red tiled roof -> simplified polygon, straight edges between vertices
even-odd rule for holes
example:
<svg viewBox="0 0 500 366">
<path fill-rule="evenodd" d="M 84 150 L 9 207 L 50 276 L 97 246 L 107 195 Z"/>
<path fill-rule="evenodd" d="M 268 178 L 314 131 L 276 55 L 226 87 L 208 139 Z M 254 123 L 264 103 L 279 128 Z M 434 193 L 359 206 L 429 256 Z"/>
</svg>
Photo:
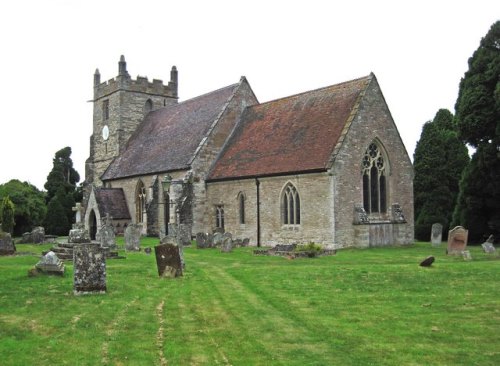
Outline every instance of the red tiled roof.
<svg viewBox="0 0 500 366">
<path fill-rule="evenodd" d="M 247 108 L 242 116 L 238 126 L 209 174 L 209 180 L 229 179 L 264 176 L 323 170 L 327 168 L 329 160 L 353 109 L 356 107 L 359 95 L 366 89 L 372 75 L 366 77 L 307 92 Z"/>
<path fill-rule="evenodd" d="M 94 190 L 95 195 L 101 217 L 103 217 L 108 213 L 112 219 L 131 219 L 126 202 L 124 192 L 122 188 L 98 188 Z"/>
<path fill-rule="evenodd" d="M 234 84 L 229 86 L 183 102 L 173 106 L 169 106 L 149 113 L 130 139 L 125 150 L 112 162 L 101 178 L 105 180 L 177 170 L 189 168 L 190 160 L 194 155 L 198 146 L 209 130 L 213 122 L 221 112 L 239 84 Z"/>
</svg>

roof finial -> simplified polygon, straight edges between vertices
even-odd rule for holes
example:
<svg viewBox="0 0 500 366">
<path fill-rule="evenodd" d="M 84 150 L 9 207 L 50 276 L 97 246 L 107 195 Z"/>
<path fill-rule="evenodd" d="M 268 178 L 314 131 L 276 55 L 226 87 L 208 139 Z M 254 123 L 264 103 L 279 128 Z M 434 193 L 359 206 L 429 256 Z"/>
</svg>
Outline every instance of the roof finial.
<svg viewBox="0 0 500 366">
<path fill-rule="evenodd" d="M 98 86 L 100 83 L 100 73 L 98 68 L 96 68 L 94 75 L 94 86 Z"/>
<path fill-rule="evenodd" d="M 128 76 L 128 73 L 126 67 L 126 63 L 124 55 L 122 55 L 120 56 L 119 67 L 119 75 Z"/>
</svg>

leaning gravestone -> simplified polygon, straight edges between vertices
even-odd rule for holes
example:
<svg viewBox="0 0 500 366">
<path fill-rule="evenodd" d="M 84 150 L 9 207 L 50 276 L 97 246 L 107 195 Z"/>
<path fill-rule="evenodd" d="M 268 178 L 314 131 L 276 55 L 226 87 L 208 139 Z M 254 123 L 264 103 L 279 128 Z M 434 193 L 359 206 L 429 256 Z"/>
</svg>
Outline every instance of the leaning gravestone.
<svg viewBox="0 0 500 366">
<path fill-rule="evenodd" d="M 61 260 L 57 256 L 53 251 L 49 251 L 48 253 L 43 256 L 39 262 L 35 265 L 35 269 L 39 272 L 49 274 L 64 275 L 65 266 Z"/>
<path fill-rule="evenodd" d="M 215 232 L 213 235 L 213 247 L 220 247 L 220 246 L 222 243 L 223 238 L 223 234 L 220 232 Z"/>
<path fill-rule="evenodd" d="M 11 255 L 15 253 L 16 252 L 16 248 L 10 234 L 4 232 L 0 230 L 0 255 Z"/>
<path fill-rule="evenodd" d="M 78 244 L 74 246 L 73 256 L 74 272 L 74 295 L 89 294 L 97 294 L 106 292 L 106 266 L 105 255 L 99 244 L 95 243 L 89 243 L 85 244 Z"/>
<path fill-rule="evenodd" d="M 158 272 L 160 277 L 175 277 L 182 276 L 183 272 L 183 266 L 179 248 L 180 247 L 172 244 L 162 244 L 154 247 Z"/>
<path fill-rule="evenodd" d="M 448 237 L 447 254 L 450 255 L 458 255 L 462 254 L 462 252 L 466 250 L 467 244 L 468 234 L 468 230 L 467 230 L 461 226 L 458 226 L 449 231 Z"/>
<path fill-rule="evenodd" d="M 140 241 L 142 230 L 142 225 L 140 224 L 129 224 L 126 229 L 125 232 L 125 249 L 128 251 L 139 251 L 140 249 Z"/>
<path fill-rule="evenodd" d="M 428 256 L 430 257 L 426 257 L 420 264 L 420 266 L 425 267 L 430 267 L 435 260 L 435 257 L 433 256 Z"/>
<path fill-rule="evenodd" d="M 490 254 L 494 254 L 496 253 L 496 249 L 493 244 L 494 242 L 494 236 L 492 235 L 490 235 L 488 239 L 482 244 L 481 245 L 483 249 L 484 252 Z"/>
<path fill-rule="evenodd" d="M 439 223 L 435 223 L 432 225 L 431 234 L 431 240 L 432 246 L 436 246 L 434 247 L 440 246 L 442 241 L 442 237 L 443 225 Z"/>
</svg>

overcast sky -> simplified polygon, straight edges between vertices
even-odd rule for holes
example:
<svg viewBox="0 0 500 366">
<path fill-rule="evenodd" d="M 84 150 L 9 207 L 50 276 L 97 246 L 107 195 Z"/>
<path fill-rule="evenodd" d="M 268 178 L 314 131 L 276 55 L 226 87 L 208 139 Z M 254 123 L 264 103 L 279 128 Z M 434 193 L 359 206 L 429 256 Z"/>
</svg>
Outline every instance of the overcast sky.
<svg viewBox="0 0 500 366">
<path fill-rule="evenodd" d="M 129 73 L 135 79 L 137 75 L 169 81 L 171 66 L 176 65 L 179 71 L 179 95 L 181 101 L 239 81 L 241 76 L 246 76 L 259 100 L 263 102 L 364 76 L 374 71 L 411 159 L 423 125 L 441 108 L 454 109 L 460 79 L 467 69 L 467 61 L 493 23 L 500 18 L 500 1 L 479 0 L 471 1 L 382 1 L 321 1 L 265 0 L 240 1 L 98 0 L 18 0 L 0 2 L 1 73 L 0 124 L 0 184 L 14 178 L 32 183 L 41 190 L 51 169 L 55 152 L 66 146 L 72 147 L 74 164 L 83 181 L 85 172 L 84 164 L 89 154 L 89 138 L 92 132 L 92 113 L 93 73 L 99 67 L 102 82 L 117 76 L 119 56 L 125 55 Z"/>
</svg>

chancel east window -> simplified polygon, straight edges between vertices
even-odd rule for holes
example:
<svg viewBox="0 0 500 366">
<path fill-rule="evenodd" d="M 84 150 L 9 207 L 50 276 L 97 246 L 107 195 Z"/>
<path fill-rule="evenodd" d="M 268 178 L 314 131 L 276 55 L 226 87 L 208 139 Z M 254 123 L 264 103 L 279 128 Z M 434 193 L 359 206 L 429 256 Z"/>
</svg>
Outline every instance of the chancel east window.
<svg viewBox="0 0 500 366">
<path fill-rule="evenodd" d="M 220 205 L 216 206 L 216 228 L 224 229 L 224 209 L 223 205 Z"/>
<path fill-rule="evenodd" d="M 136 191 L 136 222 L 141 223 L 145 220 L 143 219 L 146 209 L 146 189 L 142 181 L 139 181 Z"/>
<path fill-rule="evenodd" d="M 299 194 L 297 190 L 293 184 L 288 183 L 283 192 L 282 199 L 282 223 L 285 225 L 299 225 L 301 221 L 300 203 L 300 199 Z"/>
<path fill-rule="evenodd" d="M 379 147 L 374 141 L 369 146 L 365 152 L 362 163 L 363 195 L 363 204 L 364 208 L 367 213 L 386 213 L 387 209 L 387 202 L 386 163 Z"/>
</svg>

